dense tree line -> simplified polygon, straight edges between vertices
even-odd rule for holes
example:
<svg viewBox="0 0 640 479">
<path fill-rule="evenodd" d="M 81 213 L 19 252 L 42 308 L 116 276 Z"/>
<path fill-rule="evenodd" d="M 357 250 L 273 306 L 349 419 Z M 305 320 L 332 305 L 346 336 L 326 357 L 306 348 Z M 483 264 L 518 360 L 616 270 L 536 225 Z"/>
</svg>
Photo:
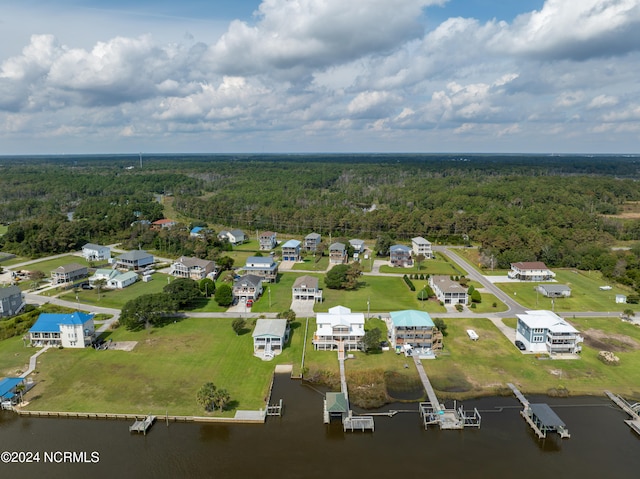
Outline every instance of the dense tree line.
<svg viewBox="0 0 640 479">
<path fill-rule="evenodd" d="M 30 256 L 78 249 L 84 242 L 121 241 L 129 248 L 146 247 L 174 256 L 183 254 L 216 259 L 227 246 L 212 236 L 204 241 L 190 239 L 186 223 L 169 231 L 152 231 L 138 220 L 154 221 L 164 214 L 156 199 L 159 194 L 173 194 L 173 207 L 185 217 L 204 223 L 244 228 L 249 234 L 262 229 L 301 235 L 314 231 L 326 237 L 379 238 L 381 247 L 419 235 L 436 242 L 470 242 L 480 244 L 484 261 L 503 268 L 513 261 L 542 260 L 552 267 L 560 266 L 602 270 L 605 275 L 639 289 L 638 247 L 627 251 L 612 251 L 610 245 L 619 240 L 640 241 L 640 220 L 612 218 L 626 202 L 640 201 L 640 163 L 637 158 L 518 156 L 387 155 L 239 156 L 147 157 L 141 170 L 137 156 L 126 157 L 34 159 L 18 158 L 0 161 L 0 215 L 11 226 L 0 242 L 2 250 Z M 73 211 L 73 221 L 67 221 L 65 213 Z"/>
</svg>

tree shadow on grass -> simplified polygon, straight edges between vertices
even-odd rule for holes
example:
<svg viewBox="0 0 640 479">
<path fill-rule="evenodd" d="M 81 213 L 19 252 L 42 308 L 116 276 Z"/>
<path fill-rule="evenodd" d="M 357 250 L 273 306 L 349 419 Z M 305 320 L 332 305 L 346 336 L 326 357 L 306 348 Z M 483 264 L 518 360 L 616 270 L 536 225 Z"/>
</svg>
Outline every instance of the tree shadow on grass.
<svg viewBox="0 0 640 479">
<path fill-rule="evenodd" d="M 153 323 L 152 328 L 155 329 L 166 327 L 166 326 L 180 322 L 187 317 L 183 315 L 179 315 L 177 316 L 170 316 L 162 317 L 157 320 Z"/>
</svg>

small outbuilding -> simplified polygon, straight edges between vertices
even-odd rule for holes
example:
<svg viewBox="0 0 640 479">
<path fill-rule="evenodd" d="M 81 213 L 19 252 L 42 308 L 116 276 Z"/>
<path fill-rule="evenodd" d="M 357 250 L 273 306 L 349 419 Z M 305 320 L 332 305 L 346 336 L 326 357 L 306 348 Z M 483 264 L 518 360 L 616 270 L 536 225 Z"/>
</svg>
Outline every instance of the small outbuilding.
<svg viewBox="0 0 640 479">
<path fill-rule="evenodd" d="M 627 296 L 622 294 L 616 294 L 615 298 L 615 302 L 618 304 L 623 304 L 627 303 Z"/>
<path fill-rule="evenodd" d="M 543 295 L 544 297 L 554 298 L 571 297 L 571 291 L 570 287 L 566 285 L 552 284 L 541 284 L 537 286 L 537 291 Z"/>
</svg>

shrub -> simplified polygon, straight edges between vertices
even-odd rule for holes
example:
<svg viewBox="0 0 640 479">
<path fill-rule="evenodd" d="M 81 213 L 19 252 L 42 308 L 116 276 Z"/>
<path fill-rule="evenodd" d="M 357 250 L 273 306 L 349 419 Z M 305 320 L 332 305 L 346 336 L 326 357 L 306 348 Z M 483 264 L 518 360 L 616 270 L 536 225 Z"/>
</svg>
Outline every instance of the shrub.
<svg viewBox="0 0 640 479">
<path fill-rule="evenodd" d="M 415 292 L 416 290 L 415 286 L 411 280 L 409 278 L 407 274 L 406 273 L 403 277 L 403 279 L 407 285 L 410 289 L 410 290 Z"/>
<path fill-rule="evenodd" d="M 463 309 L 463 305 L 459 304 L 456 304 L 455 307 L 458 312 L 462 312 L 464 308 Z"/>
<path fill-rule="evenodd" d="M 472 309 L 476 309 L 476 303 L 472 303 L 470 307 Z"/>
</svg>

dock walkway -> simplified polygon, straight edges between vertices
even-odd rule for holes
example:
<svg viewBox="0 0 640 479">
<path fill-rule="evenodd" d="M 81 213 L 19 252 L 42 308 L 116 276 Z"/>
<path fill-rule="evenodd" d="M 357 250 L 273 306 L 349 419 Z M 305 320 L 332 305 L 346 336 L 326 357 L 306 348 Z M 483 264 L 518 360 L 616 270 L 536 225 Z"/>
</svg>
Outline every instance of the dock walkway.
<svg viewBox="0 0 640 479">
<path fill-rule="evenodd" d="M 149 415 L 142 420 L 136 420 L 133 425 L 129 427 L 129 432 L 136 432 L 140 433 L 141 431 L 145 436 L 147 431 L 151 426 L 156 419 L 156 416 Z"/>
<path fill-rule="evenodd" d="M 628 414 L 632 418 L 624 421 L 633 431 L 640 435 L 640 404 L 632 405 L 622 398 L 614 394 L 607 390 L 605 393 L 615 404 Z"/>
<path fill-rule="evenodd" d="M 535 404 L 531 404 L 513 383 L 507 383 L 507 385 L 512 391 L 523 407 L 520 414 L 525 420 L 539 439 L 545 439 L 547 432 L 555 432 L 563 439 L 571 437 L 565 424 L 546 403 Z"/>
</svg>

